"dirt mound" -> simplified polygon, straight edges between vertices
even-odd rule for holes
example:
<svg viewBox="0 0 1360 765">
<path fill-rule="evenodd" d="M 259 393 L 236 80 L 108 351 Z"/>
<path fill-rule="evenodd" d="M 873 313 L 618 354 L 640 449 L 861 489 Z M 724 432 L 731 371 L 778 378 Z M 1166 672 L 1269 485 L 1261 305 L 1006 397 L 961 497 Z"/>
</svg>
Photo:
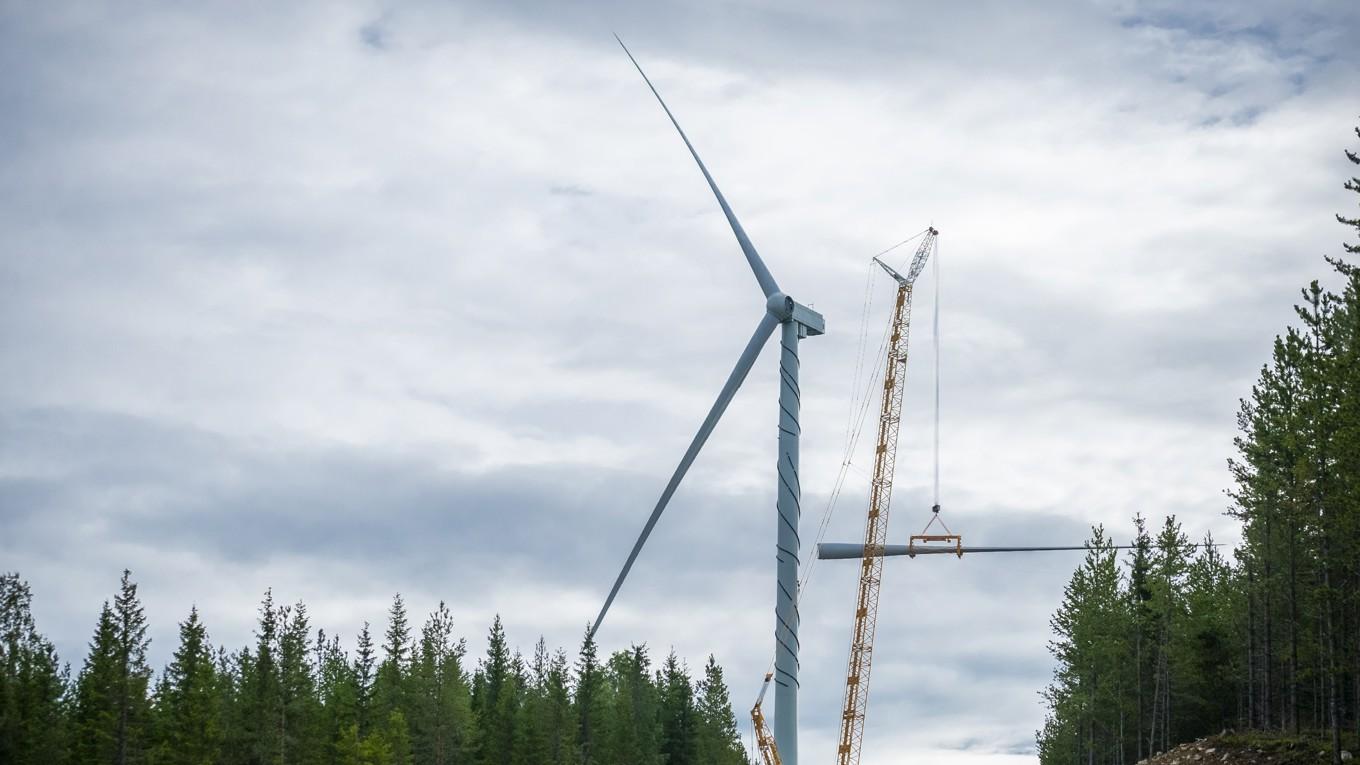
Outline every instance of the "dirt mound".
<svg viewBox="0 0 1360 765">
<path fill-rule="evenodd" d="M 1274 736 L 1258 733 L 1241 734 L 1226 732 L 1219 735 L 1180 745 L 1166 752 L 1140 762 L 1139 765 L 1326 765 L 1331 763 L 1331 748 L 1325 741 L 1304 737 Z M 1360 765 L 1360 760 L 1355 760 L 1349 751 L 1342 751 L 1342 758 L 1344 765 Z"/>
</svg>

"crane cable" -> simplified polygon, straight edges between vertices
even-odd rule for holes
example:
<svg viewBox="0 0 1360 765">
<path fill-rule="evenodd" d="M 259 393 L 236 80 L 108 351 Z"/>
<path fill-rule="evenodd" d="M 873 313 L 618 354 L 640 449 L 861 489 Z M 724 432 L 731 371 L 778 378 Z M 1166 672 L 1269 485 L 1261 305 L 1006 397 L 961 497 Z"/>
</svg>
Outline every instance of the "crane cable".
<svg viewBox="0 0 1360 765">
<path fill-rule="evenodd" d="M 939 264 L 940 260 L 940 248 L 937 237 L 934 244 L 935 251 L 932 266 L 932 274 L 934 285 L 934 300 L 932 329 L 934 357 L 934 423 L 933 446 L 933 507 L 938 509 L 940 505 L 940 382 L 941 375 L 940 364 L 940 296 L 941 290 Z"/>
<path fill-rule="evenodd" d="M 867 269 L 864 308 L 861 313 L 861 328 L 855 373 L 852 381 L 851 400 L 847 421 L 846 443 L 839 471 L 820 522 L 814 545 L 823 542 L 852 464 L 852 457 L 867 420 L 867 414 L 874 399 L 872 394 L 877 387 L 877 377 L 869 374 L 863 382 L 864 395 L 857 399 L 856 395 L 861 386 L 860 376 L 869 369 L 881 367 L 881 363 L 869 368 L 864 363 L 869 321 L 873 301 L 872 280 L 874 269 L 874 258 L 878 258 L 918 239 L 930 231 L 930 227 L 872 256 L 865 265 Z M 885 325 L 878 349 L 874 356 L 875 362 L 880 362 L 886 357 L 891 327 Z M 808 561 L 800 578 L 798 592 L 800 597 L 803 589 L 810 582 L 817 558 L 813 556 Z M 938 383 L 937 379 L 936 406 L 938 421 Z M 938 449 L 938 427 L 937 423 L 937 453 Z M 935 246 L 938 252 L 938 239 Z M 938 496 L 938 479 L 936 492 Z"/>
</svg>

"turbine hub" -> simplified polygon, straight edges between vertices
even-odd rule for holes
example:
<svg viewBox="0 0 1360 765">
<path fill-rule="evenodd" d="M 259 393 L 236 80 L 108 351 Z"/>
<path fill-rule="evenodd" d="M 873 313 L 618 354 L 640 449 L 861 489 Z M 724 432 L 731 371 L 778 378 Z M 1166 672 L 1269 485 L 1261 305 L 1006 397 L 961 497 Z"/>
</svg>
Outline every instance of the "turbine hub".
<svg viewBox="0 0 1360 765">
<path fill-rule="evenodd" d="M 797 302 L 792 298 L 781 292 L 776 292 L 769 297 L 766 305 L 767 311 L 782 323 L 793 322 L 799 326 L 799 337 L 815 336 L 824 334 L 825 324 L 824 319 L 821 314 L 812 309 Z"/>
<path fill-rule="evenodd" d="M 768 298 L 766 306 L 769 313 L 782 322 L 786 322 L 792 318 L 795 302 L 792 298 L 781 292 L 775 292 Z"/>
</svg>

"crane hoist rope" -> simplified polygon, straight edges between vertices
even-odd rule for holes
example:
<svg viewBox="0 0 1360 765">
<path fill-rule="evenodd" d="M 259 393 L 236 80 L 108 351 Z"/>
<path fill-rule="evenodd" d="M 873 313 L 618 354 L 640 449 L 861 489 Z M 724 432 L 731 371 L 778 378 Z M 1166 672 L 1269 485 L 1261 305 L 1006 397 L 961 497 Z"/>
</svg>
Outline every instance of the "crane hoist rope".
<svg viewBox="0 0 1360 765">
<path fill-rule="evenodd" d="M 875 376 L 870 376 L 863 380 L 863 390 L 861 394 L 861 374 L 864 370 L 868 337 L 868 325 L 873 303 L 872 277 L 878 258 L 931 233 L 934 228 L 928 228 L 878 253 L 868 260 L 856 365 L 853 377 L 846 427 L 846 441 L 839 469 L 820 521 L 814 545 L 823 541 L 828 530 L 849 472 L 858 469 L 852 462 L 873 399 Z M 804 566 L 799 583 L 800 592 L 810 583 L 818 558 L 810 556 Z M 891 326 L 884 329 L 873 360 L 880 361 L 887 357 Z"/>
<path fill-rule="evenodd" d="M 875 257 L 875 261 L 899 283 L 891 324 L 891 333 L 882 386 L 880 414 L 874 457 L 874 470 L 864 536 L 865 554 L 862 561 L 848 662 L 837 758 L 838 765 L 857 765 L 861 755 L 883 561 L 882 553 L 886 544 L 888 521 L 906 376 L 913 285 L 929 258 L 939 232 L 931 226 L 918 246 L 905 276 Z M 938 501 L 933 515 L 938 519 Z"/>
</svg>

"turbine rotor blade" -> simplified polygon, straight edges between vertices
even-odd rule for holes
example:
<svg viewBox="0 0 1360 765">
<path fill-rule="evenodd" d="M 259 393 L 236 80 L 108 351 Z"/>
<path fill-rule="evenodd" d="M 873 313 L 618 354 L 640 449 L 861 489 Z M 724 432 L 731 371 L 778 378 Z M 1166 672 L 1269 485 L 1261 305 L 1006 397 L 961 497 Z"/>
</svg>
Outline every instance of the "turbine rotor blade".
<svg viewBox="0 0 1360 765">
<path fill-rule="evenodd" d="M 766 298 L 780 291 L 778 285 L 758 254 L 755 248 L 706 167 L 685 133 L 657 90 L 621 39 L 615 34 L 616 39 L 641 75 L 674 126 L 700 169 L 728 221 L 751 268 Z"/>
<path fill-rule="evenodd" d="M 770 313 L 766 312 L 751 337 L 710 410 L 663 491 L 625 562 L 605 601 L 603 606 L 591 628 L 590 635 L 594 636 L 621 587 L 635 561 L 666 506 L 735 394 L 745 379 L 764 345 L 780 321 Z"/>
<path fill-rule="evenodd" d="M 947 545 L 915 545 L 913 550 L 909 545 L 893 544 L 884 546 L 882 556 L 949 555 L 980 553 L 1036 552 L 1045 551 L 1077 551 L 1091 549 L 1088 545 L 1062 546 L 964 546 L 960 548 Z M 865 557 L 864 553 L 865 545 L 857 543 L 820 543 L 817 547 L 817 555 L 819 559 L 827 560 L 836 559 L 859 559 Z M 1109 545 L 1098 549 L 1136 549 L 1137 545 Z M 1203 545 L 1191 544 L 1186 547 L 1198 547 Z"/>
</svg>

